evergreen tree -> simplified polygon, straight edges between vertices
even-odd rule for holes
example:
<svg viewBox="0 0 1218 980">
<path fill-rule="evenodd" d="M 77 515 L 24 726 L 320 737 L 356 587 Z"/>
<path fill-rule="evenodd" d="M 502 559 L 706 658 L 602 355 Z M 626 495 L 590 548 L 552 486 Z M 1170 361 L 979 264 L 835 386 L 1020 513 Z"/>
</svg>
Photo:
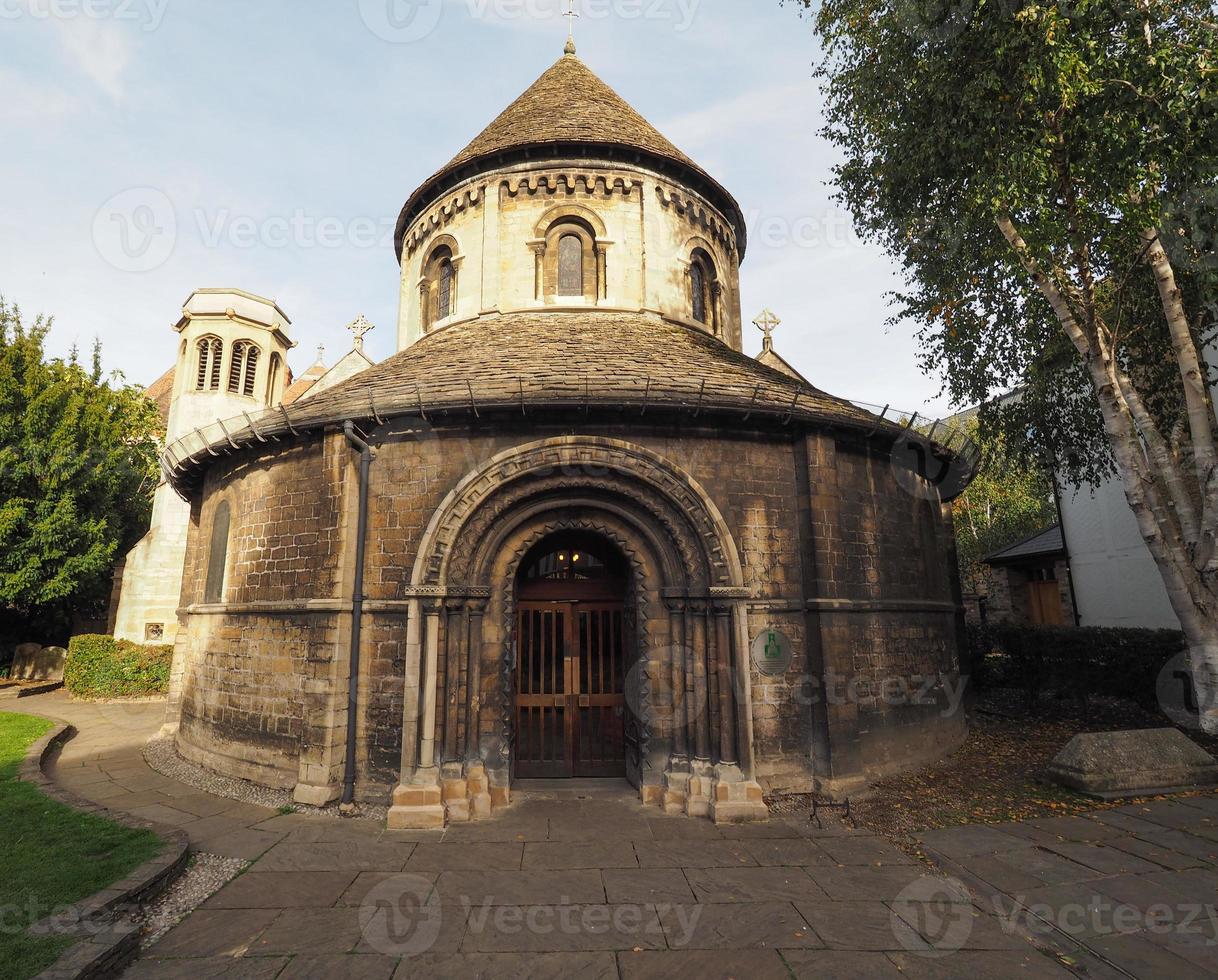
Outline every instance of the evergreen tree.
<svg viewBox="0 0 1218 980">
<path fill-rule="evenodd" d="M 47 358 L 44 343 L 53 321 L 40 316 L 31 324 L 23 323 L 19 309 L 0 298 L 0 605 L 9 642 L 63 640 L 73 618 L 95 616 L 105 609 L 115 562 L 146 530 L 157 480 L 157 456 L 161 425 L 155 407 L 138 388 L 126 385 L 118 373 L 108 380 L 102 376 L 100 346 L 95 344 L 89 368 L 82 366 L 74 349 L 69 359 Z"/>
</svg>

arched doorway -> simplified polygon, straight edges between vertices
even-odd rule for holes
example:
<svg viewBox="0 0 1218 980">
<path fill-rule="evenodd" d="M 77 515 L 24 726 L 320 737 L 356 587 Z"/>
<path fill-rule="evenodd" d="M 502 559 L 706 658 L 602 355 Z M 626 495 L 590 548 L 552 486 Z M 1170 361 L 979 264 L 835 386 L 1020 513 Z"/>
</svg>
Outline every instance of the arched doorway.
<svg viewBox="0 0 1218 980">
<path fill-rule="evenodd" d="M 544 538 L 526 553 L 517 576 L 513 682 L 515 723 L 512 761 L 515 778 L 626 777 L 631 749 L 627 733 L 632 730 L 626 696 L 627 676 L 636 655 L 633 618 L 628 610 L 629 576 L 626 560 L 606 539 L 587 533 L 557 533 Z"/>
</svg>

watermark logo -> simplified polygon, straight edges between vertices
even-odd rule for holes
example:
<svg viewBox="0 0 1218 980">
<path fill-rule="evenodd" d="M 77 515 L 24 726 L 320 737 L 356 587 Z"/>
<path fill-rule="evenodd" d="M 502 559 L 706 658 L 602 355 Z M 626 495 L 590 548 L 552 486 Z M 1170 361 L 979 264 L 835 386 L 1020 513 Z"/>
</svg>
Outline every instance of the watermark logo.
<svg viewBox="0 0 1218 980">
<path fill-rule="evenodd" d="M 1164 713 L 1176 724 L 1191 730 L 1202 729 L 1201 716 L 1218 713 L 1218 686 L 1198 685 L 1188 652 L 1182 652 L 1171 659 L 1161 670 L 1156 681 L 1156 693 L 1159 704 Z"/>
<path fill-rule="evenodd" d="M 432 949 L 439 937 L 443 921 L 443 911 L 435 884 L 430 880 L 419 875 L 402 874 L 389 878 L 372 888 L 361 903 L 359 920 L 364 940 L 371 948 L 384 955 L 404 957 L 420 955 Z"/>
<path fill-rule="evenodd" d="M 163 191 L 148 187 L 137 187 L 120 192 L 105 202 L 95 215 L 92 227 L 92 238 L 99 255 L 117 270 L 128 272 L 147 272 L 157 269 L 167 261 L 172 254 L 177 240 L 177 219 L 173 203 Z"/>
<path fill-rule="evenodd" d="M 444 0 L 359 0 L 359 9 L 362 20 L 372 33 L 383 40 L 397 44 L 413 43 L 425 39 L 433 33 L 439 25 L 443 14 Z"/>
<path fill-rule="evenodd" d="M 891 923 L 894 935 L 906 950 L 921 957 L 938 958 L 947 956 L 962 950 L 972 934 L 974 919 L 974 911 L 966 889 L 959 880 L 926 875 L 918 878 L 900 891 L 892 905 Z M 913 927 L 917 934 L 911 933 L 908 926 Z"/>
</svg>

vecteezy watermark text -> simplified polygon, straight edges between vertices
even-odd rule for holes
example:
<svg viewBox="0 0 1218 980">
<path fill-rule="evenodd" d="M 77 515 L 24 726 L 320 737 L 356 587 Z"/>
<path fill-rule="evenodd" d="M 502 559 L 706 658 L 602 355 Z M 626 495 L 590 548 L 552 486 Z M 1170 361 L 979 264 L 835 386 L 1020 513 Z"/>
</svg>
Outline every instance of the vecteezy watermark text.
<svg viewBox="0 0 1218 980">
<path fill-rule="evenodd" d="M 68 21 L 83 20 L 128 22 L 138 24 L 143 31 L 150 32 L 159 28 L 169 4 L 169 0 L 0 0 L 0 20 Z"/>
<path fill-rule="evenodd" d="M 375 36 L 392 43 L 413 43 L 429 37 L 440 25 L 448 9 L 461 12 L 467 19 L 492 22 L 559 21 L 566 13 L 566 0 L 359 0 L 360 16 L 367 27 Z M 703 0 L 580 0 L 575 11 L 582 22 L 615 19 L 630 21 L 646 21 L 670 24 L 675 33 L 684 33 L 691 29 Z"/>
</svg>

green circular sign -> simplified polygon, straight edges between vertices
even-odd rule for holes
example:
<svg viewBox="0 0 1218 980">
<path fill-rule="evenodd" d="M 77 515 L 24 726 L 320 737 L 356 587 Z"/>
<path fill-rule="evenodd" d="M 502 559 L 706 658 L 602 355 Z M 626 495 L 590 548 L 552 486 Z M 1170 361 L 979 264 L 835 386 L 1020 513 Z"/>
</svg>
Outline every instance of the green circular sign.
<svg viewBox="0 0 1218 980">
<path fill-rule="evenodd" d="M 760 673 L 767 676 L 778 676 L 786 673 L 793 661 L 793 647 L 787 636 L 778 630 L 767 628 L 757 635 L 753 642 L 752 649 L 753 663 Z"/>
</svg>

